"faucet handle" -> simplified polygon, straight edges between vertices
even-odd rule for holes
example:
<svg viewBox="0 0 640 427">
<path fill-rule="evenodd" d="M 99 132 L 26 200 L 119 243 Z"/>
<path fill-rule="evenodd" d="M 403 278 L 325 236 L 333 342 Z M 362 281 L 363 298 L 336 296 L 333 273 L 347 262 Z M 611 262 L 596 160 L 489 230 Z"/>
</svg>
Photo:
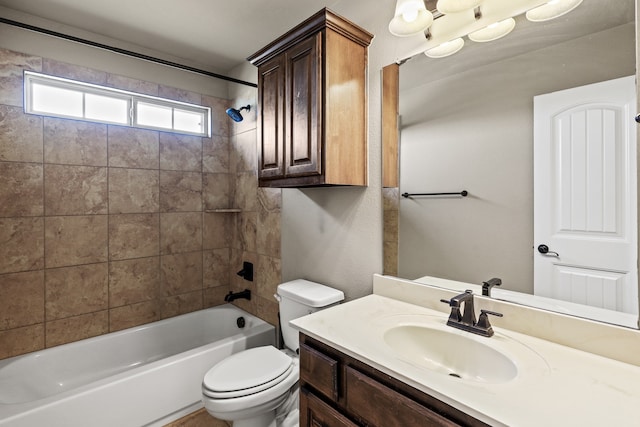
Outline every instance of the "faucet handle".
<svg viewBox="0 0 640 427">
<path fill-rule="evenodd" d="M 458 301 L 454 300 L 455 299 L 448 300 L 444 299 L 440 299 L 440 303 L 441 302 L 448 304 L 451 308 L 451 313 L 450 313 L 448 321 L 451 322 L 459 322 L 462 318 Z"/>
<path fill-rule="evenodd" d="M 476 325 L 479 328 L 486 330 L 488 336 L 493 336 L 493 330 L 488 318 L 488 315 L 492 315 L 498 317 L 503 317 L 502 313 L 482 309 Z"/>
</svg>

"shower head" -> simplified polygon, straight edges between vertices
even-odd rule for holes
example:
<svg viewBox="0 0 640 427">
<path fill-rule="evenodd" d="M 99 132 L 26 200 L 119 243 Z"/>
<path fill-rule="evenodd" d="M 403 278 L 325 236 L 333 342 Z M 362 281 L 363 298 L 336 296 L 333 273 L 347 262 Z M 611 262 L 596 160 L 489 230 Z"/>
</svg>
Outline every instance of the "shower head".
<svg viewBox="0 0 640 427">
<path fill-rule="evenodd" d="M 245 110 L 250 111 L 250 105 L 247 105 L 240 108 L 241 109 L 230 108 L 226 110 L 226 112 L 229 117 L 236 122 L 240 122 L 244 119 L 243 118 L 240 111 Z"/>
</svg>

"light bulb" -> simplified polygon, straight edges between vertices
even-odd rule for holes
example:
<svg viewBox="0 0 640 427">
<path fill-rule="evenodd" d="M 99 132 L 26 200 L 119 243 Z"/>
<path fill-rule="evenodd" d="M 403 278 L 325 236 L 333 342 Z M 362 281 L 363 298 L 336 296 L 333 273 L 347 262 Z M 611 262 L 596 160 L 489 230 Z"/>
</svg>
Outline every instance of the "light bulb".
<svg viewBox="0 0 640 427">
<path fill-rule="evenodd" d="M 418 16 L 418 11 L 417 9 L 413 9 L 405 8 L 407 9 L 402 12 L 402 18 L 407 22 L 412 22 L 416 20 Z"/>
</svg>

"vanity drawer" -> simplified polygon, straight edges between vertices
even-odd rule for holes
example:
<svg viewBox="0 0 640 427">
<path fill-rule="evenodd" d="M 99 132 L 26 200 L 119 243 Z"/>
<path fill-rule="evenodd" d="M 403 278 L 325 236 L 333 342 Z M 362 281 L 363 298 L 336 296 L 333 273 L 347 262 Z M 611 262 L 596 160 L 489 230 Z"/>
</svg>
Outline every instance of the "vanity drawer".
<svg viewBox="0 0 640 427">
<path fill-rule="evenodd" d="M 420 427 L 425 426 L 448 427 L 460 426 L 458 424 L 444 417 L 411 399 L 382 384 L 363 373 L 350 367 L 346 367 L 345 374 L 346 396 L 346 408 L 349 413 L 356 414 L 369 426 L 386 427 Z"/>
<path fill-rule="evenodd" d="M 338 374 L 339 362 L 331 357 L 301 342 L 300 347 L 300 379 L 304 382 L 311 384 L 315 390 L 331 400 L 338 401 Z"/>
<path fill-rule="evenodd" d="M 348 418 L 316 396 L 311 392 L 303 387 L 300 392 L 300 426 L 345 427 L 357 427 L 359 426 L 348 419 Z"/>
</svg>

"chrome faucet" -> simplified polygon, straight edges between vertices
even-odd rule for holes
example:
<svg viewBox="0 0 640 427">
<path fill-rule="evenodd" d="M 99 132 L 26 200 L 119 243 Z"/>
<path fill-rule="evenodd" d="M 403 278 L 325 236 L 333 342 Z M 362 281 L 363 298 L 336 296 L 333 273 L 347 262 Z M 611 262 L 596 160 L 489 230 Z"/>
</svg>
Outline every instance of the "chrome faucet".
<svg viewBox="0 0 640 427">
<path fill-rule="evenodd" d="M 487 337 L 493 336 L 494 332 L 492 327 L 489 322 L 488 315 L 493 315 L 501 318 L 503 314 L 487 310 L 481 310 L 481 313 L 476 322 L 474 303 L 474 296 L 472 290 L 466 290 L 465 292 L 454 297 L 449 300 L 441 299 L 441 302 L 449 304 L 451 308 L 451 312 L 447 321 L 447 325 L 469 332 Z M 461 311 L 461 305 L 464 304 L 462 314 Z"/>
</svg>

